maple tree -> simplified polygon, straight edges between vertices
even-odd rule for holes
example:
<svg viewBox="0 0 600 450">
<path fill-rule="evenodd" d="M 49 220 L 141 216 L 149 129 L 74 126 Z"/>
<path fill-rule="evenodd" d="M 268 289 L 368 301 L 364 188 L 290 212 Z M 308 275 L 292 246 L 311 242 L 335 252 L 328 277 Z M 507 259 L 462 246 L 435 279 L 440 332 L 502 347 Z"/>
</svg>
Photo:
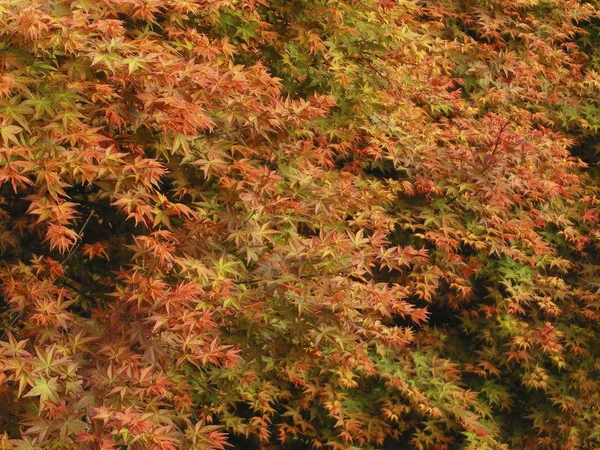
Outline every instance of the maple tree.
<svg viewBox="0 0 600 450">
<path fill-rule="evenodd" d="M 0 0 L 0 343 L 0 449 L 194 449 L 257 448 L 573 449 L 600 447 L 599 282 L 600 219 L 594 148 L 599 130 L 598 3 L 572 0 L 273 0 Z"/>
</svg>

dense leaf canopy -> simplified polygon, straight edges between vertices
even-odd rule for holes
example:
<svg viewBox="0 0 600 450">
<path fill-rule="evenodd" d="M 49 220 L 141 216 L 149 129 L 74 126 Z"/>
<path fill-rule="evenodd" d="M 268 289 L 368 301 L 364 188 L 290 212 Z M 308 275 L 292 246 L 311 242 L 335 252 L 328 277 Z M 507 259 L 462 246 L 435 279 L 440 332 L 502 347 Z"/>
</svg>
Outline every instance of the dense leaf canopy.
<svg viewBox="0 0 600 450">
<path fill-rule="evenodd" d="M 591 449 L 600 447 L 600 235 L 595 151 L 600 131 L 600 5 L 590 0 L 0 0 L 0 449 L 223 449 L 230 445 L 242 449 Z"/>
</svg>

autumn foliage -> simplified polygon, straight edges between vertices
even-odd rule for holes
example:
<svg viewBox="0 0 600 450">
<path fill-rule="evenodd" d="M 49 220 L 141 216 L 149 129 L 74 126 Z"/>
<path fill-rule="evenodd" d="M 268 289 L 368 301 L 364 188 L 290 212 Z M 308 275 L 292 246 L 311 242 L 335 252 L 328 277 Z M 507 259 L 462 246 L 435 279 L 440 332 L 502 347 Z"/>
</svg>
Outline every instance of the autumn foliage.
<svg viewBox="0 0 600 450">
<path fill-rule="evenodd" d="M 600 220 L 596 147 L 600 131 L 600 5 L 593 0 L 0 0 L 0 449 L 418 449 L 600 449 Z"/>
</svg>

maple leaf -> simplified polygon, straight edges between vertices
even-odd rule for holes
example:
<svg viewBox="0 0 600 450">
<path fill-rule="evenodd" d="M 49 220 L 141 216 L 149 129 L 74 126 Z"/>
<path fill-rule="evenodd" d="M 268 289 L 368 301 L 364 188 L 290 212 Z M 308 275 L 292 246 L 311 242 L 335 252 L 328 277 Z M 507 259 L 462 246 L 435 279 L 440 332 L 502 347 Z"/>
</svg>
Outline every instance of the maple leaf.
<svg viewBox="0 0 600 450">
<path fill-rule="evenodd" d="M 13 143 L 18 146 L 21 144 L 17 138 L 17 134 L 21 132 L 23 128 L 13 125 L 7 125 L 4 122 L 0 128 L 0 134 L 2 138 L 4 146 L 8 146 L 9 142 Z"/>
<path fill-rule="evenodd" d="M 58 249 L 62 253 L 67 251 L 76 243 L 79 238 L 77 232 L 62 225 L 58 225 L 53 223 L 49 223 L 46 235 L 45 241 L 49 241 L 51 249 Z"/>
<path fill-rule="evenodd" d="M 109 258 L 104 244 L 100 242 L 97 242 L 92 244 L 87 243 L 83 245 L 81 249 L 83 254 L 87 256 L 90 259 L 97 257 L 103 258 L 108 260 Z"/>
<path fill-rule="evenodd" d="M 58 377 L 48 378 L 50 379 L 42 378 L 38 378 L 34 379 L 34 385 L 23 397 L 33 397 L 40 396 L 40 408 L 42 407 L 43 403 L 49 400 L 56 403 L 59 399 L 58 394 L 58 390 L 59 386 L 58 382 Z"/>
</svg>

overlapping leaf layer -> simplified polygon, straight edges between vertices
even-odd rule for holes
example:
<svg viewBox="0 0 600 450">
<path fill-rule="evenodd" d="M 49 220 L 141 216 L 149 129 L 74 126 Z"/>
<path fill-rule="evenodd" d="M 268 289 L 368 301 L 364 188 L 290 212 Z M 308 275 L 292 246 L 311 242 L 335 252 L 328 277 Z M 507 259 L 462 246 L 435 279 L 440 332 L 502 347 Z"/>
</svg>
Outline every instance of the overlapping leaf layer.
<svg viewBox="0 0 600 450">
<path fill-rule="evenodd" d="M 600 6 L 592 1 L 559 0 L 0 0 L 0 316 L 0 449 L 252 449 L 591 449 L 600 447 L 600 328 L 599 221 L 594 148 L 599 129 L 600 74 L 597 53 Z"/>
</svg>

